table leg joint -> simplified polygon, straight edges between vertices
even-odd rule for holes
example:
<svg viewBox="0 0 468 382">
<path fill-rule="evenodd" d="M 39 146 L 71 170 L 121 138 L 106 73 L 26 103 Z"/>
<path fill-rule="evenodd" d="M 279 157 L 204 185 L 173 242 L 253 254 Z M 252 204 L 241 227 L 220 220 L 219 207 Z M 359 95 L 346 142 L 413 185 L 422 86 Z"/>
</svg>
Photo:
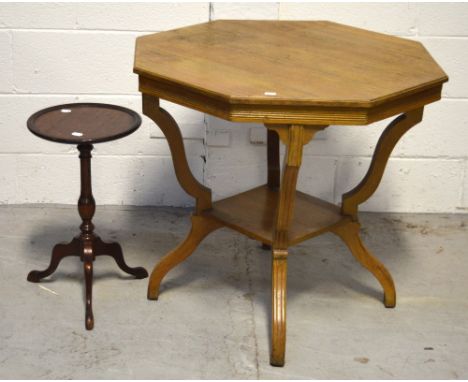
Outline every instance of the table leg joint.
<svg viewBox="0 0 468 382">
<path fill-rule="evenodd" d="M 276 173 L 275 168 L 279 161 L 276 156 L 270 161 L 270 150 L 279 150 L 279 144 L 270 135 L 273 131 L 277 133 L 280 139 L 286 146 L 283 175 L 281 180 L 272 247 L 272 311 L 271 354 L 270 363 L 275 366 L 283 366 L 285 358 L 286 334 L 286 317 L 287 263 L 290 225 L 293 218 L 295 201 L 297 179 L 302 160 L 303 146 L 309 142 L 316 132 L 324 128 L 326 126 L 278 125 L 265 125 L 269 130 L 269 152 L 269 181 L 271 172 L 275 182 L 279 180 L 279 173 Z"/>
<path fill-rule="evenodd" d="M 211 208 L 211 190 L 200 183 L 193 175 L 188 164 L 187 157 L 185 151 L 182 134 L 176 122 L 169 113 L 159 106 L 159 99 L 149 94 L 143 94 L 143 113 L 155 122 L 164 134 L 169 145 L 177 179 L 182 188 L 190 195 L 196 199 L 196 213 L 199 214 L 204 210 Z"/>
</svg>

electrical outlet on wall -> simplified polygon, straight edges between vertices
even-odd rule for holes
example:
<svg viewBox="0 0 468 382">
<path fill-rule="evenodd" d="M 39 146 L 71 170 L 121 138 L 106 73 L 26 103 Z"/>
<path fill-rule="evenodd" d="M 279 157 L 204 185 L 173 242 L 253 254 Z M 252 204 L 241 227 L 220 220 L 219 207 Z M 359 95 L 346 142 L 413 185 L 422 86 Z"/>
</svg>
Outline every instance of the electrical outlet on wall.
<svg viewBox="0 0 468 382">
<path fill-rule="evenodd" d="M 250 130 L 250 143 L 255 145 L 259 145 L 266 144 L 267 142 L 267 129 L 264 127 L 251 127 Z"/>
</svg>

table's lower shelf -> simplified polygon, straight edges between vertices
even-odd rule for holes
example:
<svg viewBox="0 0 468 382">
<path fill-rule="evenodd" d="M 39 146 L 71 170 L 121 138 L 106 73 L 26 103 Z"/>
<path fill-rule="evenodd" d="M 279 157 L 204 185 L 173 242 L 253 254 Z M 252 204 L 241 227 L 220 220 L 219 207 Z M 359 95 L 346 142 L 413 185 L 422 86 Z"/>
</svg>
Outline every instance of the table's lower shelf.
<svg viewBox="0 0 468 382">
<path fill-rule="evenodd" d="M 227 226 L 263 243 L 272 244 L 278 200 L 279 190 L 270 188 L 265 185 L 225 199 L 215 202 L 211 210 L 203 213 L 214 218 Z M 289 245 L 293 245 L 307 239 L 325 232 L 342 220 L 347 218 L 342 215 L 338 206 L 303 193 L 296 190 L 296 196 L 294 216 L 289 231 Z"/>
</svg>

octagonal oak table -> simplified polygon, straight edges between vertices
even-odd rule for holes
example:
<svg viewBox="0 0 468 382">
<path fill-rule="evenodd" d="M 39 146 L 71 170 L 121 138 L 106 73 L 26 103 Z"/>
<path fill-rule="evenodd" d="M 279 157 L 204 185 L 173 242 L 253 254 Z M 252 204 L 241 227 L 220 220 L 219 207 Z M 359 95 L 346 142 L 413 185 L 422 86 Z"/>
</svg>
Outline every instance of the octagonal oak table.
<svg viewBox="0 0 468 382">
<path fill-rule="evenodd" d="M 358 206 L 369 198 L 377 189 L 392 150 L 403 134 L 422 120 L 424 106 L 441 98 L 442 85 L 449 78 L 421 44 L 417 42 L 325 21 L 225 21 L 221 20 L 137 38 L 134 71 L 139 77 L 139 88 L 143 95 L 143 112 L 161 128 L 169 144 L 178 181 L 185 191 L 196 199 L 191 229 L 186 239 L 155 266 L 149 281 L 148 299 L 158 299 L 161 281 L 168 271 L 188 257 L 209 233 L 221 227 L 228 227 L 263 243 L 272 253 L 272 328 L 271 365 L 284 365 L 286 329 L 286 288 L 288 247 L 326 232 L 333 232 L 341 238 L 358 261 L 374 275 L 384 289 L 384 306 L 394 308 L 396 301 L 394 282 L 384 265 L 366 249 L 359 234 Z M 212 202 L 211 191 L 195 179 L 188 166 L 181 133 L 175 121 L 170 114 L 159 106 L 160 98 L 230 121 L 263 123 L 267 130 L 267 148 L 268 170 L 266 184 L 217 202 Z M 342 205 L 338 206 L 298 191 L 296 185 L 304 146 L 321 130 L 330 125 L 364 125 L 398 115 L 383 132 L 377 144 L 369 169 L 360 183 L 342 196 Z M 282 173 L 280 169 L 279 141 L 286 146 Z"/>
</svg>

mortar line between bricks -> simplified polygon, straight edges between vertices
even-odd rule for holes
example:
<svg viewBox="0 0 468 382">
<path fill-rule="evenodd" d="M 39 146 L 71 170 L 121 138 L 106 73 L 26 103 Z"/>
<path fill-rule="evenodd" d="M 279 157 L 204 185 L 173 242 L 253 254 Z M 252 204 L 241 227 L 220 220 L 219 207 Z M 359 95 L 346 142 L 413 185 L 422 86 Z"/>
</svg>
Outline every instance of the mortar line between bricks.
<svg viewBox="0 0 468 382">
<path fill-rule="evenodd" d="M 160 30 L 142 29 L 108 29 L 86 28 L 81 27 L 79 28 L 25 28 L 19 27 L 1 26 L 0 31 L 36 32 L 59 32 L 98 33 L 127 34 L 150 33 L 160 33 L 183 27 L 184 26 L 173 26 L 175 27 Z M 391 35 L 404 38 L 409 38 L 411 37 L 425 39 L 468 39 L 468 36 L 464 35 L 432 35 L 408 33 L 390 33 Z M 209 12 L 209 21 L 213 21 L 213 14 L 212 7 L 213 3 L 210 1 Z M 281 20 L 281 15 L 278 15 L 278 19 Z M 383 33 L 381 32 L 374 31 L 378 33 Z M 390 32 L 386 32 L 387 35 Z"/>
<path fill-rule="evenodd" d="M 14 69 L 13 71 L 14 63 L 14 52 L 13 45 L 14 47 L 13 37 L 13 33 L 9 30 L 7 33 L 9 41 L 9 49 L 10 47 L 9 53 L 9 57 L 10 73 L 8 73 L 8 81 L 10 85 L 13 89 L 15 88 L 14 83 Z"/>
<path fill-rule="evenodd" d="M 209 21 L 212 21 L 213 20 L 213 16 L 214 10 L 213 2 L 209 2 L 208 13 L 208 17 Z"/>
<path fill-rule="evenodd" d="M 395 155 L 391 156 L 389 160 L 391 161 L 395 159 L 407 160 L 418 161 L 425 161 L 432 160 L 436 161 L 440 160 L 451 161 L 457 161 L 464 160 L 468 159 L 466 156 L 431 156 L 433 157 L 425 156 L 399 156 Z M 328 155 L 306 153 L 302 155 L 305 158 L 312 157 L 310 158 L 315 158 L 334 159 L 339 160 L 362 159 L 372 159 L 373 154 L 365 155 L 342 155 L 332 154 Z"/>
<path fill-rule="evenodd" d="M 127 157 L 136 159 L 141 158 L 166 158 L 170 159 L 173 157 L 169 154 L 165 155 L 151 154 L 101 154 L 96 151 L 93 151 L 93 158 L 118 158 Z M 50 157 L 75 157 L 79 151 L 74 151 L 69 153 L 18 153 L 12 152 L 4 153 L 0 153 L 0 157 L 5 156 L 11 156 L 13 155 L 18 156 L 33 157 L 37 156 Z M 199 154 L 188 157 L 190 158 L 198 158 Z"/>
<path fill-rule="evenodd" d="M 333 189 L 332 193 L 333 201 L 336 201 L 337 199 L 339 175 L 341 169 L 342 163 L 340 159 L 341 158 L 334 158 L 336 165 L 334 166 L 333 183 Z M 340 198 L 341 200 L 341 195 Z"/>
<path fill-rule="evenodd" d="M 64 28 L 23 28 L 5 27 L 1 27 L 0 31 L 26 32 L 35 32 L 33 33 L 41 32 L 68 33 L 72 32 L 85 33 L 100 33 L 123 34 L 127 34 L 150 33 L 158 33 L 171 30 L 172 29 L 162 30 L 151 30 L 147 29 L 137 30 L 101 29 L 81 28 L 77 29 L 73 28 L 68 29 Z"/>
<path fill-rule="evenodd" d="M 19 93 L 17 90 L 9 92 L 0 92 L 0 98 L 15 97 L 52 97 L 83 97 L 106 98 L 134 98 L 138 100 L 142 97 L 140 93 Z M 468 101 L 468 97 L 442 97 L 441 102 L 447 101 L 450 102 L 464 102 Z M 162 98 L 161 97 L 161 101 L 168 102 L 177 105 L 177 103 L 168 101 Z M 210 114 L 204 113 L 209 116 L 211 116 Z M 364 125 L 365 126 L 369 126 L 372 124 Z M 335 125 L 338 126 L 345 126 L 343 125 Z M 235 122 L 231 122 L 234 124 Z"/>
<path fill-rule="evenodd" d="M 208 159 L 208 150 L 207 139 L 208 129 L 207 116 L 208 115 L 204 114 L 203 123 L 203 149 L 202 156 L 201 156 L 203 160 L 202 173 L 202 180 L 203 184 L 207 185 L 208 173 L 207 163 Z"/>
<path fill-rule="evenodd" d="M 73 96 L 77 97 L 82 96 L 94 96 L 98 97 L 113 96 L 124 96 L 141 97 L 141 93 L 137 92 L 133 93 L 82 93 L 78 92 L 74 93 L 66 93 L 68 92 L 63 93 L 59 92 L 47 93 L 29 93 L 14 91 L 10 92 L 0 92 L 0 97 L 5 96 L 26 96 L 30 97 L 51 96 Z M 443 101 L 447 100 L 448 101 L 464 101 L 468 100 L 468 97 L 447 96 L 443 96 L 441 100 Z M 165 102 L 167 100 L 161 99 Z"/>
<path fill-rule="evenodd" d="M 116 96 L 117 97 L 141 97 L 141 93 L 58 93 L 60 92 L 52 93 L 33 93 L 5 92 L 1 92 L 0 97 L 11 96 L 30 97 L 59 96 L 71 96 L 76 97 L 85 96 L 108 97 Z"/>
<path fill-rule="evenodd" d="M 464 161 L 468 159 L 467 157 L 460 156 L 454 157 L 439 156 L 437 157 L 428 157 L 420 156 L 416 157 L 396 156 L 391 156 L 390 161 L 395 159 L 417 161 L 437 161 L 441 160 L 448 161 Z M 113 158 L 128 157 L 136 158 L 153 157 L 158 157 L 171 158 L 171 154 L 140 154 L 136 153 L 120 154 L 101 154 L 98 149 L 93 152 L 93 157 L 109 157 Z M 342 159 L 346 160 L 355 159 L 372 159 L 372 155 L 331 155 L 309 154 L 304 154 L 304 157 L 331 159 L 339 160 Z M 28 152 L 0 152 L 0 156 L 18 155 L 19 156 L 59 156 L 66 157 L 76 155 L 77 151 L 73 151 L 68 153 L 46 153 L 40 152 L 36 153 Z M 184 141 L 202 141 L 202 138 L 184 138 Z M 247 167 L 252 166 L 252 164 L 247 164 L 239 167 Z M 159 138 L 150 138 L 153 139 L 158 139 L 165 140 L 164 136 Z M 188 157 L 199 157 L 199 154 L 196 154 Z M 70 146 L 75 146 L 72 144 L 67 144 Z M 262 163 L 258 163 L 258 165 L 262 165 Z"/>
<path fill-rule="evenodd" d="M 414 36 L 416 37 L 423 40 L 426 39 L 468 39 L 468 36 L 460 35 L 424 35 L 418 34 L 420 35 Z"/>
<path fill-rule="evenodd" d="M 467 162 L 465 158 L 464 163 L 464 165 L 462 170 L 461 179 L 461 187 L 459 199 L 459 206 L 462 208 L 464 208 L 460 206 L 463 206 L 465 198 L 466 191 L 464 185 L 465 185 L 467 168 Z"/>
</svg>

